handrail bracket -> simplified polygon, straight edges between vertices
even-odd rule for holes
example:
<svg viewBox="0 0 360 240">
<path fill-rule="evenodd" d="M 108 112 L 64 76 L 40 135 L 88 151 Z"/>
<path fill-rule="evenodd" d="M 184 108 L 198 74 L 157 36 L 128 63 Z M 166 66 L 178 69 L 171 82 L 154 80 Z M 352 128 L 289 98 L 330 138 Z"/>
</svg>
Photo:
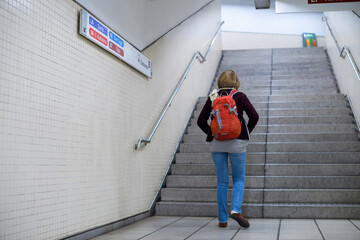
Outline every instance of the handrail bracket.
<svg viewBox="0 0 360 240">
<path fill-rule="evenodd" d="M 330 27 L 326 17 L 322 17 L 322 22 L 323 20 L 326 24 L 329 30 L 331 36 L 335 44 L 336 49 L 339 55 L 340 58 L 341 56 L 344 60 L 348 55 L 348 58 L 359 81 L 360 81 L 360 72 L 355 62 L 349 49 L 346 45 L 343 46 L 341 50 L 336 39 L 335 38 L 331 27 Z"/>
<path fill-rule="evenodd" d="M 202 55 L 199 50 L 196 52 L 182 77 L 178 83 L 176 87 L 164 108 L 152 130 L 150 134 L 147 139 L 139 139 L 137 143 L 136 145 L 135 143 L 135 150 L 137 150 L 143 146 L 146 145 L 151 142 L 151 140 L 158 127 L 164 116 L 166 112 L 171 105 L 171 104 L 179 89 L 181 85 L 186 78 L 190 70 L 196 59 L 198 59 L 201 63 L 205 62 L 210 51 L 219 33 L 221 28 L 224 23 L 224 21 L 222 21 L 216 32 L 216 33 L 211 42 L 206 52 L 205 56 Z"/>
</svg>

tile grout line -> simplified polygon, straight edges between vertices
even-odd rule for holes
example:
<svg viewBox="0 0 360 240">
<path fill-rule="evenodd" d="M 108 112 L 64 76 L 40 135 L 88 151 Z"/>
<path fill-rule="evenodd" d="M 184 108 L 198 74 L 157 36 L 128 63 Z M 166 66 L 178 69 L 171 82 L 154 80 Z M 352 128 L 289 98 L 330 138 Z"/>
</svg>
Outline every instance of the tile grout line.
<svg viewBox="0 0 360 240">
<path fill-rule="evenodd" d="M 230 240 L 233 240 L 241 229 L 243 227 L 239 227 L 239 228 L 231 238 Z"/>
<path fill-rule="evenodd" d="M 313 219 L 321 235 L 323 240 L 325 240 L 325 238 L 316 220 L 317 219 Z"/>
<path fill-rule="evenodd" d="M 356 224 L 351 221 L 351 219 L 348 219 L 348 221 L 350 221 L 360 232 L 360 229 Z"/>
<path fill-rule="evenodd" d="M 196 230 L 187 237 L 183 239 L 185 240 L 189 238 L 202 229 L 207 225 L 213 221 L 215 219 L 217 219 L 215 217 L 213 218 L 208 222 Z"/>
<path fill-rule="evenodd" d="M 271 73 L 270 78 L 270 95 L 272 95 L 272 91 L 273 77 L 273 61 L 274 49 L 271 49 L 271 64 L 270 75 Z"/>
<path fill-rule="evenodd" d="M 269 127 L 269 115 L 270 99 L 270 95 L 268 96 L 267 109 L 266 132 L 265 141 L 264 166 L 263 171 L 264 169 L 263 176 L 263 183 L 262 200 L 262 217 L 264 217 L 265 209 L 264 210 L 265 198 L 266 180 L 266 172 L 267 154 L 267 145 L 268 141 Z"/>
<path fill-rule="evenodd" d="M 280 236 L 281 225 L 282 223 L 282 219 L 280 219 L 278 230 L 277 236 L 277 240 L 279 240 Z"/>
<path fill-rule="evenodd" d="M 264 206 L 265 202 L 265 198 L 266 180 L 266 173 L 267 155 L 268 136 L 269 134 L 269 125 L 270 107 L 270 95 L 273 95 L 272 94 L 272 88 L 273 70 L 273 55 L 274 49 L 271 49 L 271 57 L 270 76 L 270 94 L 269 96 L 268 94 L 267 105 L 267 111 L 266 130 L 265 148 L 264 165 L 264 170 L 263 187 L 262 206 L 262 217 L 266 216 L 265 215 L 265 208 Z"/>
<path fill-rule="evenodd" d="M 168 224 L 162 227 L 161 227 L 154 231 L 143 236 L 137 239 L 139 240 L 144 238 L 156 232 L 161 230 L 161 229 L 165 228 L 170 225 L 184 218 L 185 217 L 180 217 L 180 218 L 172 222 L 171 222 Z"/>
</svg>

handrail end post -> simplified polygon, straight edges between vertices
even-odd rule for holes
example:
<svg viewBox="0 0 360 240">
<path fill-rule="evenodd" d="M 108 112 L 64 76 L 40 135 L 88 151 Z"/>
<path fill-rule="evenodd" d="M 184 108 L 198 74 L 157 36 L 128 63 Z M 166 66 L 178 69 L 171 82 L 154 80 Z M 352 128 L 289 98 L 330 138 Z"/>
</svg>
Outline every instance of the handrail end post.
<svg viewBox="0 0 360 240">
<path fill-rule="evenodd" d="M 344 60 L 346 56 L 347 55 L 347 51 L 345 50 L 347 50 L 345 45 L 344 45 L 340 52 L 339 56 L 343 58 Z"/>
<path fill-rule="evenodd" d="M 136 145 L 135 143 L 135 150 L 138 150 L 141 146 L 141 142 L 142 142 L 140 138 L 137 143 Z"/>
<path fill-rule="evenodd" d="M 142 144 L 144 141 L 146 146 L 146 142 L 142 139 L 139 139 L 137 143 L 136 145 L 135 143 L 135 150 L 137 150 L 141 148 L 142 146 Z"/>
<path fill-rule="evenodd" d="M 199 50 L 196 54 L 198 54 L 197 58 L 199 59 L 200 63 L 202 63 L 206 61 L 206 56 L 204 57 L 200 52 Z"/>
</svg>

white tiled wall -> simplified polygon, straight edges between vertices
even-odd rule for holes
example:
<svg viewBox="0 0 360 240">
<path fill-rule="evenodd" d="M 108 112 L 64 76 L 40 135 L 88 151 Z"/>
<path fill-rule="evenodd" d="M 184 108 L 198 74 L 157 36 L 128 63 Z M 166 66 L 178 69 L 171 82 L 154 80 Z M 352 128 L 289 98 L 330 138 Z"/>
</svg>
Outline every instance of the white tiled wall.
<svg viewBox="0 0 360 240">
<path fill-rule="evenodd" d="M 138 152 L 133 149 L 138 139 L 147 136 L 196 50 L 200 49 L 204 53 L 220 22 L 220 1 L 216 0 L 149 47 L 142 53 L 153 61 L 153 79 L 148 79 L 123 62 L 78 34 L 78 18 L 80 7 L 72 0 L 0 0 L 0 186 L 0 239 L 58 239 L 137 214 L 148 210 L 161 181 L 197 98 L 207 94 L 221 55 L 221 37 L 217 40 L 208 60 L 204 63 L 196 62 L 150 144 Z"/>
<path fill-rule="evenodd" d="M 328 52 L 341 93 L 346 94 L 350 96 L 353 107 L 354 114 L 359 122 L 360 120 L 360 81 L 359 81 L 347 55 L 344 59 L 340 57 L 337 51 L 333 40 L 327 26 L 325 32 L 326 48 Z M 352 11 L 335 11 L 333 12 L 324 12 L 324 16 L 326 17 L 341 50 L 345 44 L 351 52 L 354 61 L 360 69 L 360 18 Z"/>
</svg>

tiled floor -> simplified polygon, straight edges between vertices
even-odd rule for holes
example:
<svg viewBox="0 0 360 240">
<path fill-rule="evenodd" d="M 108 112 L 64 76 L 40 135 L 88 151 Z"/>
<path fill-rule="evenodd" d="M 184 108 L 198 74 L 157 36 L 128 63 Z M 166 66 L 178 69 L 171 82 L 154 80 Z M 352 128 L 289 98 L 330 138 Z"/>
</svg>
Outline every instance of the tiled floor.
<svg viewBox="0 0 360 240">
<path fill-rule="evenodd" d="M 220 228 L 217 226 L 218 222 L 217 218 L 203 217 L 176 217 L 154 216 L 112 232 L 102 235 L 92 240 L 131 240 L 138 239 L 151 240 L 174 240 L 181 239 L 198 240 L 202 239 L 211 240 L 228 240 L 232 239 L 237 240 L 331 240 L 360 240 L 360 220 L 302 219 L 248 219 L 251 225 L 249 229 L 240 228 L 236 222 L 229 218 L 228 228 Z"/>
</svg>

